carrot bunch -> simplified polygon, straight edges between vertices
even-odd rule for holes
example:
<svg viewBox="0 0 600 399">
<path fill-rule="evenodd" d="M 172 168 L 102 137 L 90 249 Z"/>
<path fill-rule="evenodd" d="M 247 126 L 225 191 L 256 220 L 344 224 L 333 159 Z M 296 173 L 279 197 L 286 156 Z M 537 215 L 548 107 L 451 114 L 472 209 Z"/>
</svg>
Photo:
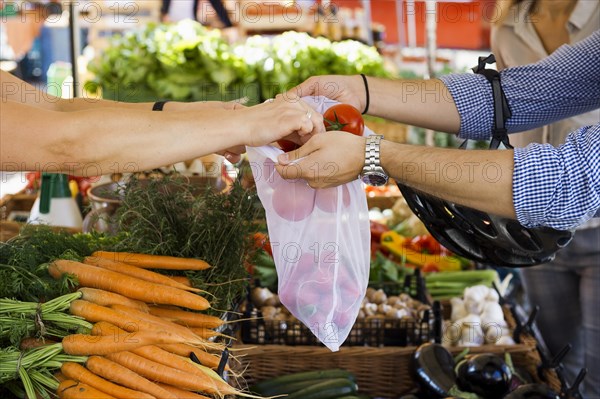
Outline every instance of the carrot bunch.
<svg viewBox="0 0 600 399">
<path fill-rule="evenodd" d="M 163 399 L 206 398 L 202 393 L 216 396 L 235 395 L 253 397 L 230 386 L 213 370 L 219 367 L 220 357 L 215 352 L 222 352 L 226 347 L 210 339 L 221 334 L 214 330 L 225 323 L 221 319 L 198 312 L 209 308 L 210 304 L 199 292 L 184 281 L 172 278 L 147 269 L 153 268 L 183 270 L 187 269 L 201 270 L 210 266 L 203 261 L 149 255 L 97 252 L 80 263 L 68 260 L 57 260 L 49 265 L 48 270 L 51 276 L 59 280 L 65 273 L 77 278 L 80 297 L 70 303 L 69 312 L 93 324 L 90 335 L 73 334 L 64 338 L 62 342 L 63 352 L 71 356 L 88 356 L 83 365 L 68 361 L 62 365 L 60 377 L 63 381 L 57 391 L 60 398 L 79 397 L 100 392 L 110 398 L 159 398 Z M 201 361 L 201 365 L 188 360 L 192 353 Z"/>
</svg>

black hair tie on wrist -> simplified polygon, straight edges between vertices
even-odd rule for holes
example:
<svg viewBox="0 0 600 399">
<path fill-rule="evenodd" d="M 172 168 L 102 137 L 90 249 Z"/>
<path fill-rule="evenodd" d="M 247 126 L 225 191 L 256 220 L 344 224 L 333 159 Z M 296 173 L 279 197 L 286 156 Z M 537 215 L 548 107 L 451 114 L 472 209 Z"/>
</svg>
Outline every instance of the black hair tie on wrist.
<svg viewBox="0 0 600 399">
<path fill-rule="evenodd" d="M 153 106 L 152 111 L 162 111 L 164 107 L 164 105 L 170 100 L 165 100 L 163 101 L 159 101 L 155 102 Z"/>
<path fill-rule="evenodd" d="M 369 109 L 370 103 L 370 97 L 369 88 L 366 76 L 364 74 L 360 74 L 360 75 L 362 78 L 365 86 L 366 94 L 366 105 L 364 110 L 362 113 L 363 115 L 367 113 Z"/>
</svg>

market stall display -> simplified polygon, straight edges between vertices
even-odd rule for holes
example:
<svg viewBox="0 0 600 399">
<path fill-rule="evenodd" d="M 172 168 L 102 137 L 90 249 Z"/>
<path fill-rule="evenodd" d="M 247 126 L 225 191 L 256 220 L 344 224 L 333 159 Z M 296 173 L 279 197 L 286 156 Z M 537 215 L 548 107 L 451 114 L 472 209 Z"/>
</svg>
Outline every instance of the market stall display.
<svg viewBox="0 0 600 399">
<path fill-rule="evenodd" d="M 121 36 L 111 37 L 109 45 L 88 67 L 96 77 L 85 85 L 89 91 L 95 91 L 101 86 L 104 98 L 133 102 L 154 101 L 158 98 L 184 101 L 217 100 L 225 101 L 242 99 L 250 105 L 275 96 L 313 75 L 333 73 L 349 74 L 364 73 L 373 76 L 387 76 L 384 61 L 374 48 L 355 41 L 332 42 L 322 37 L 314 38 L 305 33 L 287 32 L 272 38 L 257 36 L 250 37 L 242 44 L 229 44 L 218 30 L 209 30 L 191 19 L 174 24 L 148 25 L 145 29 L 128 31 Z"/>
<path fill-rule="evenodd" d="M 34 391 L 46 398 L 58 389 L 62 398 L 74 397 L 71 386 L 58 385 L 63 376 L 54 374 L 62 366 L 68 379 L 79 381 L 78 387 L 90 387 L 115 397 L 123 397 L 124 387 L 157 397 L 180 397 L 175 392 L 182 388 L 221 395 L 247 395 L 224 381 L 219 374 L 230 368 L 220 358 L 230 338 L 223 312 L 236 308 L 238 289 L 244 290 L 246 280 L 231 281 L 235 271 L 246 276 L 242 264 L 255 213 L 251 200 L 243 189 L 234 186 L 226 193 L 198 189 L 175 177 L 156 178 L 140 187 L 135 179 L 128 182 L 117 221 L 120 226 L 118 234 L 113 236 L 100 233 L 78 233 L 56 230 L 46 226 L 27 226 L 13 239 L 0 245 L 0 275 L 5 283 L 0 285 L 1 317 L 0 344 L 7 369 L 3 369 L 0 390 L 2 397 L 35 397 Z M 204 224 L 198 218 L 186 226 L 182 220 L 203 209 L 201 217 L 211 216 L 224 222 L 201 226 L 204 235 L 193 241 L 195 234 L 191 227 Z M 43 348 L 36 351 L 18 348 L 21 343 L 33 341 L 27 337 L 37 338 L 35 343 Z M 190 251 L 205 255 L 183 258 L 186 242 Z M 131 217 L 144 213 L 144 223 L 133 223 Z M 227 242 L 228 235 L 233 242 L 224 254 L 220 245 Z M 159 246 L 160 250 L 141 250 L 141 245 Z M 102 362 L 111 364 L 109 368 L 120 372 L 104 374 L 107 369 Z M 159 230 L 149 224 L 158 220 L 163 218 Z M 200 361 L 203 366 L 195 366 L 186 359 L 191 358 Z M 211 244 L 210 239 L 216 236 L 220 243 Z M 153 207 L 162 207 L 160 212 L 149 210 Z M 163 370 L 159 375 L 149 370 Z M 172 234 L 169 242 L 164 234 Z"/>
</svg>

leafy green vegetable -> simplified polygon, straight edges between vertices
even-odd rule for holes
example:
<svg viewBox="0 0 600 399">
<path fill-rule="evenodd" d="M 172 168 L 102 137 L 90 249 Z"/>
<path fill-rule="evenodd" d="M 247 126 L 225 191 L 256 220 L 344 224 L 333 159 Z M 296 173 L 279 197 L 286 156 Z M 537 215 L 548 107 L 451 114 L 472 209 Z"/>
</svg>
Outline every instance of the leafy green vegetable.
<svg viewBox="0 0 600 399">
<path fill-rule="evenodd" d="M 265 250 L 259 249 L 255 254 L 250 261 L 252 263 L 253 273 L 253 277 L 259 281 L 259 286 L 262 287 L 267 288 L 272 292 L 277 292 L 278 286 L 278 277 L 274 260 Z"/>
<path fill-rule="evenodd" d="M 229 45 L 218 30 L 209 30 L 191 19 L 174 24 L 148 25 L 145 29 L 132 31 L 111 37 L 108 48 L 89 64 L 89 68 L 96 76 L 94 81 L 86 83 L 86 87 L 92 90 L 102 86 L 104 97 L 126 101 L 149 101 L 160 98 L 182 101 L 217 100 L 227 101 L 246 97 L 250 104 L 272 97 L 300 83 L 310 76 L 325 74 L 352 74 L 363 73 L 373 76 L 387 76 L 383 60 L 376 49 L 355 41 L 332 42 L 322 37 L 314 38 L 305 33 L 289 32 L 270 38 L 259 36 L 251 37 L 243 44 Z"/>
<path fill-rule="evenodd" d="M 254 36 L 247 39 L 246 43 L 235 48 L 234 52 L 242 57 L 248 65 L 252 65 L 256 68 L 258 75 L 263 99 L 270 98 L 295 86 L 312 76 L 330 74 L 340 74 L 345 75 L 363 73 L 372 76 L 388 76 L 382 58 L 374 47 L 370 47 L 356 41 L 349 40 L 341 42 L 334 42 L 322 37 L 314 38 L 305 33 L 293 32 L 286 32 L 271 38 L 260 36 Z"/>
</svg>

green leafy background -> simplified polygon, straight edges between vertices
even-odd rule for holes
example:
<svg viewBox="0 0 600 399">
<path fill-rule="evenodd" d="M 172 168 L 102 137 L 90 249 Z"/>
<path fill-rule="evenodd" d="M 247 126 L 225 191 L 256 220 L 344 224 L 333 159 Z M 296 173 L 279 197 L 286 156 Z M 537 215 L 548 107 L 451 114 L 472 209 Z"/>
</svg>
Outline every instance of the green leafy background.
<svg viewBox="0 0 600 399">
<path fill-rule="evenodd" d="M 372 76 L 388 76 L 383 59 L 375 48 L 350 40 L 334 42 L 322 37 L 312 37 L 305 33 L 287 32 L 273 37 L 255 36 L 248 38 L 244 43 L 231 45 L 225 39 L 219 30 L 210 30 L 191 20 L 187 20 L 174 24 L 149 25 L 145 29 L 127 32 L 110 38 L 110 46 L 89 64 L 89 70 L 95 74 L 95 79 L 87 83 L 87 89 L 93 91 L 102 86 L 104 98 L 126 101 L 151 101 L 157 98 L 184 101 L 216 100 L 225 101 L 246 97 L 250 104 L 257 103 L 284 91 L 314 75 L 329 74 L 355 74 L 362 73 Z"/>
</svg>

